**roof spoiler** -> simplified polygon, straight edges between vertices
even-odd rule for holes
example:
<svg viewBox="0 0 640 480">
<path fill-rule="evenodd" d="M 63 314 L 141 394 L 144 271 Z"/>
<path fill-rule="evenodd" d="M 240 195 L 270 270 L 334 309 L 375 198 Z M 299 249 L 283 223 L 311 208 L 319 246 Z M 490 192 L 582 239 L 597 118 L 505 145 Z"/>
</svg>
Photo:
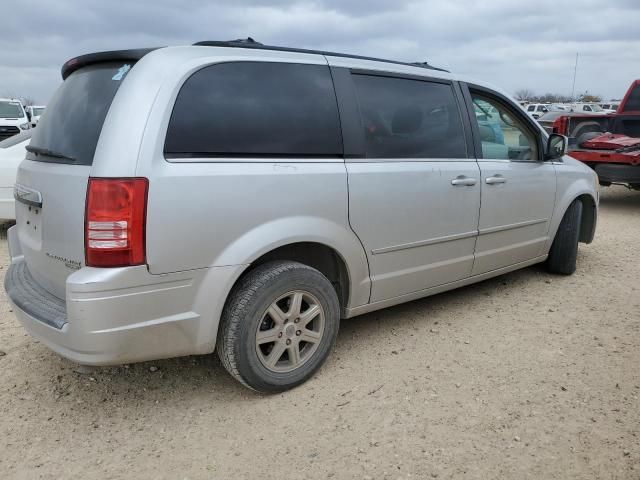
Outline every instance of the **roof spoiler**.
<svg viewBox="0 0 640 480">
<path fill-rule="evenodd" d="M 125 62 L 129 61 L 134 62 L 140 60 L 145 55 L 158 48 L 147 48 L 143 49 L 122 50 L 93 53 L 72 58 L 63 64 L 61 71 L 62 79 L 64 80 L 75 71 L 86 66 L 94 64 L 113 61 L 114 62 Z"/>
</svg>

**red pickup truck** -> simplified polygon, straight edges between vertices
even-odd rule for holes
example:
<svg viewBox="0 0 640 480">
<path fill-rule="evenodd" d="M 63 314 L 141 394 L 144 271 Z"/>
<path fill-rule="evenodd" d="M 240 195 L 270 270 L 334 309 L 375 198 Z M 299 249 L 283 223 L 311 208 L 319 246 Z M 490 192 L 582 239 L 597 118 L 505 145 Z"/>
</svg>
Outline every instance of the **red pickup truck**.
<svg viewBox="0 0 640 480">
<path fill-rule="evenodd" d="M 582 115 L 560 116 L 553 123 L 552 132 L 561 134 L 569 137 L 569 155 L 585 163 L 596 171 L 601 185 L 606 186 L 613 184 L 623 184 L 633 189 L 640 190 L 640 80 L 636 80 L 631 85 L 615 113 L 596 115 Z"/>
</svg>

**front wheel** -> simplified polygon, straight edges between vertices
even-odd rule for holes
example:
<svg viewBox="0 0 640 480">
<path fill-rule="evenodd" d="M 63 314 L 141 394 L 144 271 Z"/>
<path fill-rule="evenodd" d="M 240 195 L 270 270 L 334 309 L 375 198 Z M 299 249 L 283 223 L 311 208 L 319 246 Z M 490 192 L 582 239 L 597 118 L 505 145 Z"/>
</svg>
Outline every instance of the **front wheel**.
<svg viewBox="0 0 640 480">
<path fill-rule="evenodd" d="M 259 266 L 245 275 L 234 288 L 224 308 L 217 344 L 218 355 L 228 372 L 246 386 L 260 392 L 280 392 L 297 386 L 312 376 L 327 358 L 338 332 L 340 317 L 338 297 L 330 281 L 317 270 L 297 262 L 285 261 L 272 261 Z"/>
<path fill-rule="evenodd" d="M 581 201 L 576 199 L 571 204 L 568 208 L 563 217 L 551 247 L 547 261 L 547 267 L 550 272 L 560 274 L 569 275 L 575 272 L 576 268 L 578 245 L 583 206 Z"/>
</svg>

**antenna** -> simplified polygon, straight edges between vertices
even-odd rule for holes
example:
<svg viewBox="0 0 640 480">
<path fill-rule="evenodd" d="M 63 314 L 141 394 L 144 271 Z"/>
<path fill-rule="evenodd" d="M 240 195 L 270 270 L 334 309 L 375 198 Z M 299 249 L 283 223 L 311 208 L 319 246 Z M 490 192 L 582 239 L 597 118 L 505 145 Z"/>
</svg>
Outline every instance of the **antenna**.
<svg viewBox="0 0 640 480">
<path fill-rule="evenodd" d="M 574 69 L 573 83 L 572 87 L 572 91 L 571 95 L 572 101 L 575 101 L 574 92 L 575 94 L 575 87 L 576 75 L 577 71 L 578 59 L 579 54 L 577 51 L 576 56 L 576 57 Z"/>
</svg>

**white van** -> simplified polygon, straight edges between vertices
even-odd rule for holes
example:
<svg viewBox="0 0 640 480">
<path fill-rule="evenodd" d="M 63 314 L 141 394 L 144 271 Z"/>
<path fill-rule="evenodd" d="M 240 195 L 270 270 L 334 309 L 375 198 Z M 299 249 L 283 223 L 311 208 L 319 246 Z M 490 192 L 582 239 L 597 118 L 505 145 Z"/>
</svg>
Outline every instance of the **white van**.
<svg viewBox="0 0 640 480">
<path fill-rule="evenodd" d="M 18 166 L 25 157 L 26 151 L 25 147 L 29 144 L 33 130 L 29 129 L 0 142 L 0 224 L 10 222 L 15 220 L 15 211 L 14 188 Z"/>
<path fill-rule="evenodd" d="M 39 105 L 33 105 L 25 107 L 25 108 L 31 127 L 36 127 L 38 122 L 46 107 Z"/>
<path fill-rule="evenodd" d="M 30 128 L 30 124 L 25 111 L 20 100 L 4 98 L 0 98 L 0 141 L 4 140 L 10 137 Z"/>
<path fill-rule="evenodd" d="M 462 286 L 544 261 L 552 273 L 574 273 L 579 242 L 591 243 L 597 220 L 598 177 L 588 166 L 566 155 L 567 137 L 547 133 L 508 97 L 493 88 L 432 67 L 343 54 L 264 45 L 249 39 L 229 42 L 210 41 L 187 46 L 94 53 L 69 60 L 62 69 L 63 83 L 53 96 L 19 166 L 15 186 L 16 225 L 7 231 L 11 262 L 4 284 L 14 312 L 28 331 L 58 353 L 82 364 L 104 365 L 217 352 L 225 368 L 244 385 L 262 392 L 278 392 L 300 385 L 321 367 L 337 337 L 340 320 Z"/>
<path fill-rule="evenodd" d="M 527 105 L 526 110 L 527 114 L 534 119 L 537 119 L 549 111 L 549 104 L 535 103 L 531 103 Z"/>
<path fill-rule="evenodd" d="M 602 114 L 607 113 L 599 104 L 595 103 L 586 103 L 580 102 L 578 103 L 574 103 L 570 105 L 573 112 L 578 112 L 586 114 Z"/>
</svg>

